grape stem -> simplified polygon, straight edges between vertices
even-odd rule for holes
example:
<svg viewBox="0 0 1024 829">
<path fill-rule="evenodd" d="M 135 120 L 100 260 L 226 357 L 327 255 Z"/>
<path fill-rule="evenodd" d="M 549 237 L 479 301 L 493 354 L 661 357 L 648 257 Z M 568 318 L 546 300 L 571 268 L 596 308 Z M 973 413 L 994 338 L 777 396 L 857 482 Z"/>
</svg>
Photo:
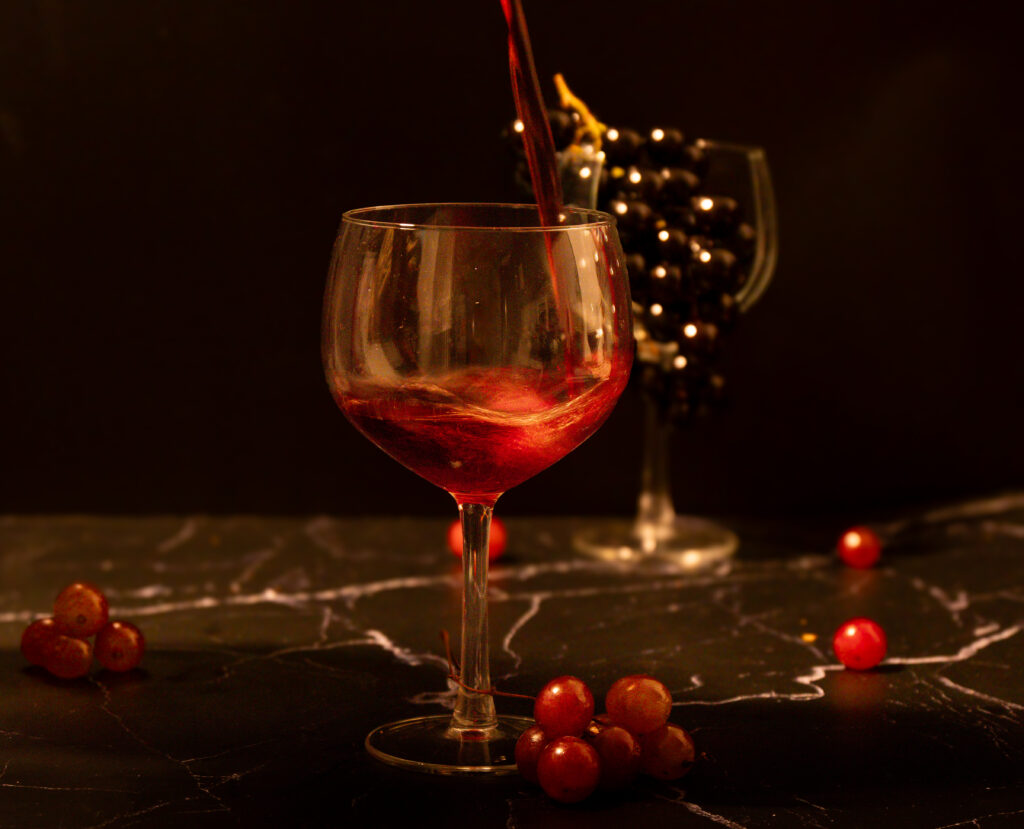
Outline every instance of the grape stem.
<svg viewBox="0 0 1024 829">
<path fill-rule="evenodd" d="M 607 130 L 607 126 L 596 119 L 584 102 L 571 91 L 562 74 L 557 72 L 554 77 L 554 82 L 560 98 L 560 103 L 563 108 L 575 110 L 580 115 L 581 123 L 576 132 L 573 143 L 578 145 L 584 137 L 589 135 L 595 152 L 600 151 L 603 133 Z"/>
<path fill-rule="evenodd" d="M 452 652 L 450 636 L 447 630 L 442 630 L 440 634 L 445 647 L 445 654 L 449 670 L 447 678 L 453 681 L 460 687 L 467 691 L 485 695 L 534 700 L 533 696 L 509 692 L 500 691 L 492 685 L 489 689 L 473 688 L 462 681 L 459 674 L 459 665 Z"/>
</svg>

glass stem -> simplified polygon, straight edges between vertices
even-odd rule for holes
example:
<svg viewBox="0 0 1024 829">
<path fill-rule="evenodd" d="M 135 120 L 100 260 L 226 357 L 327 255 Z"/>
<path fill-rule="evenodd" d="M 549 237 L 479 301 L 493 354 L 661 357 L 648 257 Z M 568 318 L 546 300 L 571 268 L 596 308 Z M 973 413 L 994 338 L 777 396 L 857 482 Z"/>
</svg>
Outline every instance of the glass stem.
<svg viewBox="0 0 1024 829">
<path fill-rule="evenodd" d="M 487 505 L 459 503 L 459 507 L 463 537 L 463 550 L 462 561 L 464 581 L 462 615 L 460 671 L 461 682 L 450 728 L 456 731 L 492 729 L 498 724 L 493 695 L 467 689 L 489 690 L 491 686 L 489 667 L 487 584 L 489 533 L 493 507 Z"/>
<path fill-rule="evenodd" d="M 671 533 L 676 516 L 671 493 L 669 456 L 672 427 L 671 419 L 666 407 L 659 405 L 649 394 L 645 394 L 645 422 L 641 484 L 635 530 L 644 552 L 654 552 L 661 540 Z"/>
</svg>

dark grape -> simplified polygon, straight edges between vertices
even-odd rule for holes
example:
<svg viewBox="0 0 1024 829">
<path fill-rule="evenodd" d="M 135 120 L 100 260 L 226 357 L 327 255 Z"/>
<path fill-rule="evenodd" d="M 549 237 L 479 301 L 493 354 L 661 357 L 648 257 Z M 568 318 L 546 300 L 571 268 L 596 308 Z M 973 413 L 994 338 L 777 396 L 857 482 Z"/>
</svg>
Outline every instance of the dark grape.
<svg viewBox="0 0 1024 829">
<path fill-rule="evenodd" d="M 718 345 L 719 330 L 714 324 L 698 320 L 690 320 L 682 324 L 680 331 L 681 336 L 679 340 L 680 349 L 689 355 L 708 355 L 714 353 Z"/>
<path fill-rule="evenodd" d="M 678 334 L 680 320 L 677 314 L 669 307 L 664 306 L 657 302 L 653 302 L 645 308 L 642 317 L 642 322 L 652 339 L 659 342 L 672 342 Z"/>
<path fill-rule="evenodd" d="M 658 171 L 650 168 L 632 166 L 625 170 L 623 175 L 617 186 L 623 198 L 627 200 L 638 200 L 646 202 L 656 201 L 663 186 L 663 177 Z"/>
<path fill-rule="evenodd" d="M 665 262 L 655 266 L 649 273 L 649 295 L 652 302 L 657 302 L 666 308 L 685 313 L 690 292 L 682 267 Z"/>
<path fill-rule="evenodd" d="M 683 263 L 689 260 L 691 255 L 691 249 L 688 235 L 683 230 L 672 227 L 666 227 L 659 230 L 656 234 L 655 250 L 659 259 L 672 263 Z"/>
<path fill-rule="evenodd" d="M 731 197 L 698 195 L 691 197 L 691 205 L 694 211 L 698 226 L 702 231 L 719 236 L 730 234 L 734 230 L 740 219 L 740 213 L 737 201 Z"/>
<path fill-rule="evenodd" d="M 640 201 L 613 200 L 609 206 L 609 212 L 617 218 L 617 226 L 621 236 L 623 232 L 628 238 L 636 238 L 641 234 L 651 229 L 655 220 L 655 214 L 649 206 Z"/>
<path fill-rule="evenodd" d="M 649 133 L 646 148 L 651 158 L 657 163 L 663 165 L 678 165 L 683 158 L 685 141 L 684 135 L 680 130 L 672 128 L 655 128 Z"/>
<path fill-rule="evenodd" d="M 659 212 L 666 222 L 666 226 L 678 227 L 691 236 L 698 233 L 695 214 L 688 204 L 667 204 L 663 202 L 659 207 Z"/>
<path fill-rule="evenodd" d="M 720 331 L 727 331 L 733 326 L 738 315 L 738 306 L 735 299 L 731 294 L 713 290 L 708 290 L 699 296 L 697 306 L 697 314 L 699 318 L 713 322 L 717 325 Z"/>
<path fill-rule="evenodd" d="M 700 185 L 700 178 L 690 170 L 676 167 L 666 167 L 661 170 L 662 186 L 661 193 L 664 198 L 681 205 L 688 202 L 692 195 L 696 192 Z"/>
<path fill-rule="evenodd" d="M 741 273 L 736 256 L 730 251 L 724 248 L 716 248 L 700 247 L 693 256 L 690 267 L 690 271 L 695 283 L 707 290 L 723 290 L 733 293 L 740 285 L 739 281 Z"/>
<path fill-rule="evenodd" d="M 634 273 L 638 275 L 646 274 L 647 270 L 647 266 L 646 261 L 642 254 L 634 252 L 626 254 L 626 267 L 632 279 Z"/>
<path fill-rule="evenodd" d="M 571 144 L 575 136 L 577 124 L 577 119 L 571 114 L 561 109 L 553 109 L 548 111 L 548 118 L 556 151 L 562 151 Z"/>
<path fill-rule="evenodd" d="M 604 134 L 602 140 L 602 149 L 605 153 L 607 161 L 611 164 L 627 166 L 638 160 L 639 152 L 644 144 L 644 138 L 637 132 L 627 128 L 619 129 L 610 127 Z"/>
<path fill-rule="evenodd" d="M 683 149 L 681 166 L 695 173 L 699 178 L 703 178 L 707 174 L 709 167 L 709 160 L 707 151 L 702 142 L 688 143 Z"/>
</svg>

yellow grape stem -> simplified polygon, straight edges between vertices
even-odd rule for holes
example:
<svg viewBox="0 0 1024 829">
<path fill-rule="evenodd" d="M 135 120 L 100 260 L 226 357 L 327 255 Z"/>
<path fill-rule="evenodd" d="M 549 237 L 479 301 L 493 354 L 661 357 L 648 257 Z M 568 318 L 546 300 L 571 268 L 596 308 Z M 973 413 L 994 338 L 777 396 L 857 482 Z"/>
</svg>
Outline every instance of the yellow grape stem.
<svg viewBox="0 0 1024 829">
<path fill-rule="evenodd" d="M 584 136 L 589 135 L 595 153 L 601 150 L 601 137 L 607 129 L 606 125 L 597 120 L 583 101 L 571 91 L 561 73 L 557 73 L 554 77 L 554 82 L 560 98 L 560 103 L 563 108 L 575 110 L 579 115 L 582 122 L 576 133 L 573 143 L 578 145 Z"/>
</svg>

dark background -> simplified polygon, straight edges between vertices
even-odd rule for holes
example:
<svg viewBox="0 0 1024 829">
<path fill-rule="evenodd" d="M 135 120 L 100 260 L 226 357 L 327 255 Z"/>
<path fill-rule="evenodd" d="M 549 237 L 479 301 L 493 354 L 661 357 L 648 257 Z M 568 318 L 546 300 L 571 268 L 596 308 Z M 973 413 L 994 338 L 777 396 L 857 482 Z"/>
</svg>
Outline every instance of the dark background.
<svg viewBox="0 0 1024 829">
<path fill-rule="evenodd" d="M 370 204 L 424 200 L 499 200 L 516 196 L 498 133 L 513 115 L 499 2 L 221 2 L 1 1 L 0 21 L 0 512 L 102 511 L 432 512 L 450 508 L 448 497 L 389 460 L 348 425 L 328 395 L 319 364 L 319 302 L 334 234 L 343 210 Z M 781 256 L 775 281 L 729 344 L 725 367 L 733 392 L 730 410 L 678 438 L 673 457 L 678 506 L 708 513 L 857 512 L 989 492 L 1024 484 L 1021 373 L 1020 72 L 1014 53 L 1019 30 L 994 2 L 941 8 L 919 2 L 525 1 L 539 70 L 546 79 L 559 70 L 605 122 L 622 126 L 678 125 L 692 135 L 762 144 L 773 167 L 780 213 Z M 504 497 L 505 513 L 630 513 L 637 493 L 640 407 L 632 388 L 603 430 L 569 458 Z"/>
</svg>

